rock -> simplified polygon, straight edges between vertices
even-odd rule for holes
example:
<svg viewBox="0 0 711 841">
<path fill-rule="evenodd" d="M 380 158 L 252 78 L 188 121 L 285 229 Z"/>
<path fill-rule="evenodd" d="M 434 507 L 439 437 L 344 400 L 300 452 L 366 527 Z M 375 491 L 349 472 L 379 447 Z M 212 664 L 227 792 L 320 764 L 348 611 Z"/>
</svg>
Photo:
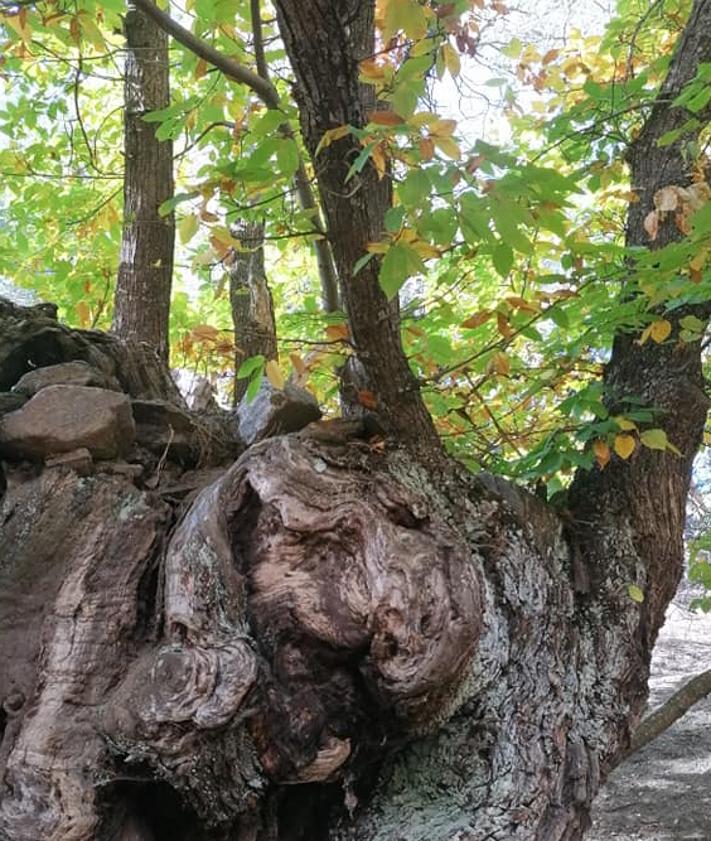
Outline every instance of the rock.
<svg viewBox="0 0 711 841">
<path fill-rule="evenodd" d="M 58 384 L 93 387 L 117 391 L 121 390 L 117 380 L 83 361 L 72 361 L 35 369 L 23 375 L 13 387 L 13 391 L 31 397 L 45 387 Z"/>
<path fill-rule="evenodd" d="M 0 416 L 15 411 L 20 408 L 26 403 L 28 398 L 24 395 L 10 392 L 0 392 Z"/>
<path fill-rule="evenodd" d="M 135 427 L 131 411 L 131 401 L 126 395 L 98 388 L 69 385 L 51 385 L 42 389 L 21 408 L 0 418 L 0 454 L 13 459 L 41 460 L 48 456 L 85 448 L 96 458 L 111 459 L 129 450 L 135 440 Z"/>
<path fill-rule="evenodd" d="M 88 475 L 92 472 L 93 460 L 90 451 L 86 448 L 82 447 L 72 451 L 49 457 L 45 459 L 45 465 L 47 468 L 60 467 L 70 468 L 80 475 Z"/>
<path fill-rule="evenodd" d="M 199 457 L 198 428 L 190 414 L 171 403 L 159 400 L 132 400 L 132 407 L 136 428 L 136 442 L 156 455 L 161 456 L 166 452 L 171 459 L 186 465 L 196 464 Z"/>
<path fill-rule="evenodd" d="M 243 441 L 249 446 L 262 439 L 273 436 L 298 431 L 322 416 L 316 399 L 310 392 L 291 383 L 287 383 L 283 390 L 275 389 L 265 377 L 255 398 L 251 403 L 244 397 L 236 410 L 239 434 Z"/>
<path fill-rule="evenodd" d="M 96 464 L 96 472 L 111 475 L 118 475 L 126 477 L 132 480 L 136 480 L 142 476 L 144 469 L 141 464 L 130 463 L 123 461 L 107 461 Z"/>
</svg>

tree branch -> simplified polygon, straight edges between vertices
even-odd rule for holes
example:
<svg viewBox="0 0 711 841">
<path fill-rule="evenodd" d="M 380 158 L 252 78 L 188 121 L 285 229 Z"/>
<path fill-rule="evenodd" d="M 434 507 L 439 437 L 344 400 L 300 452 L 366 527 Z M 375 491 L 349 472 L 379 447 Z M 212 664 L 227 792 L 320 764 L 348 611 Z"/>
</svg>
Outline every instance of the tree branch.
<svg viewBox="0 0 711 841">
<path fill-rule="evenodd" d="M 686 714 L 693 706 L 711 693 L 711 668 L 695 676 L 683 685 L 664 703 L 644 719 L 634 733 L 627 756 L 639 750 L 662 734 L 680 718 Z"/>
<path fill-rule="evenodd" d="M 574 521 L 592 524 L 588 530 L 577 529 L 575 539 L 582 544 L 595 595 L 609 615 L 633 623 L 640 651 L 655 638 L 683 570 L 683 532 L 685 508 L 693 460 L 700 445 L 709 406 L 701 364 L 700 343 L 679 341 L 680 321 L 692 309 L 680 307 L 664 313 L 673 328 L 668 342 L 639 344 L 635 331 L 620 331 L 615 335 L 611 356 L 604 373 L 605 404 L 612 416 L 627 412 L 631 396 L 656 413 L 653 427 L 659 427 L 679 454 L 649 449 L 640 441 L 629 461 L 614 456 L 603 470 L 578 471 L 567 498 Z M 627 247 L 658 249 L 683 239 L 672 214 L 660 222 L 658 236 L 651 243 L 643 221 L 654 208 L 654 196 L 662 187 L 690 185 L 692 165 L 682 151 L 689 134 L 668 145 L 658 145 L 660 137 L 684 125 L 691 114 L 674 102 L 686 85 L 696 77 L 700 64 L 711 61 L 711 0 L 695 0 L 685 27 L 680 33 L 667 76 L 638 136 L 628 150 L 631 184 L 639 200 L 629 204 L 626 239 Z M 625 550 L 622 527 L 614 549 L 604 543 L 612 525 L 634 524 Z M 627 596 L 629 584 L 638 584 L 644 592 L 644 601 L 637 605 Z M 707 106 L 696 115 L 700 122 L 711 118 L 711 106 Z M 645 685 L 634 702 L 642 704 L 647 694 Z M 704 316 L 707 303 L 697 307 L 697 315 Z M 646 664 L 638 665 L 646 681 Z M 634 294 L 634 289 L 625 289 L 622 294 Z"/>
<path fill-rule="evenodd" d="M 194 35 L 149 0 L 134 0 L 135 6 L 150 18 L 168 34 L 196 55 L 215 67 L 233 80 L 246 85 L 271 109 L 279 110 L 279 96 L 277 90 L 269 81 L 233 59 L 225 56 L 202 39 Z"/>
<path fill-rule="evenodd" d="M 260 0 L 250 0 L 250 8 L 253 38 L 253 45 L 258 75 L 267 81 L 269 76 L 268 67 L 265 56 L 263 38 L 261 13 L 260 10 Z"/>
<path fill-rule="evenodd" d="M 279 94 L 268 77 L 268 70 L 264 54 L 258 0 L 251 0 L 252 23 L 258 72 L 256 73 L 233 59 L 225 56 L 202 39 L 194 35 L 149 0 L 135 0 L 135 5 L 167 33 L 182 45 L 238 83 L 247 85 L 264 103 L 269 109 L 278 110 L 280 106 Z M 328 241 L 324 239 L 315 241 L 314 245 L 321 282 L 324 308 L 328 313 L 340 309 L 337 278 Z M 301 207 L 305 210 L 318 210 L 319 206 L 313 193 L 304 164 L 301 160 L 294 178 Z M 293 133 L 289 125 L 285 123 L 277 128 L 282 136 L 292 138 Z M 315 227 L 325 236 L 326 231 L 319 214 L 314 220 Z"/>
</svg>

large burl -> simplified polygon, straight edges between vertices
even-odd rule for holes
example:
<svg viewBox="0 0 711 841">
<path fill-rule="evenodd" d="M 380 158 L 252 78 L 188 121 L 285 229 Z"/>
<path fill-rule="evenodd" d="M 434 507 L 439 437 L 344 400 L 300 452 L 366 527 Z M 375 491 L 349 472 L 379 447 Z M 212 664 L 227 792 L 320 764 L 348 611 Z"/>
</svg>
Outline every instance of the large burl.
<svg viewBox="0 0 711 841">
<path fill-rule="evenodd" d="M 229 821 L 254 806 L 265 781 L 279 784 L 334 780 L 381 756 L 409 736 L 429 731 L 451 712 L 481 631 L 480 581 L 465 542 L 441 517 L 434 500 L 412 490 L 383 457 L 361 442 L 329 445 L 290 435 L 251 448 L 232 468 L 197 497 L 170 539 L 164 566 L 164 639 L 141 656 L 111 699 L 103 725 L 115 751 L 126 760 L 145 762 L 187 796 L 195 810 L 214 822 Z M 403 456 L 403 476 L 409 463 Z"/>
</svg>

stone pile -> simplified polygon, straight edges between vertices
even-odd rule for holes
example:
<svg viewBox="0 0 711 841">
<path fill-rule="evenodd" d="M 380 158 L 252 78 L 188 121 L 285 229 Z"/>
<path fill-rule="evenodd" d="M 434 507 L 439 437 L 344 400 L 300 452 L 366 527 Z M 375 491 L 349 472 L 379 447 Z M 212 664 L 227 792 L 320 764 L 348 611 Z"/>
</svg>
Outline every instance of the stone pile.
<svg viewBox="0 0 711 841">
<path fill-rule="evenodd" d="M 290 384 L 278 391 L 265 380 L 255 400 L 242 402 L 235 412 L 214 407 L 200 414 L 189 409 L 166 370 L 146 346 L 125 346 L 112 336 L 90 331 L 75 331 L 59 323 L 52 305 L 22 307 L 0 298 L 0 458 L 13 462 L 25 461 L 51 468 L 71 469 L 82 475 L 93 473 L 118 473 L 134 480 L 170 463 L 180 471 L 230 464 L 246 447 L 270 436 L 297 431 L 321 416 L 317 401 L 309 392 Z"/>
</svg>

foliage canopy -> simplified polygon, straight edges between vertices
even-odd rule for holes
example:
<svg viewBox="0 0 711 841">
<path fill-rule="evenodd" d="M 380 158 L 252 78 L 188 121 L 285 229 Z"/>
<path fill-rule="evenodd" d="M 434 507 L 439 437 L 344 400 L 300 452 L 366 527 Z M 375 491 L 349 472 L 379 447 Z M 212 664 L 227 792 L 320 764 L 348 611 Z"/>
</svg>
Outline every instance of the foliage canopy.
<svg viewBox="0 0 711 841">
<path fill-rule="evenodd" d="M 671 185 L 659 191 L 645 223 L 651 249 L 625 244 L 625 213 L 637 198 L 624 155 L 653 104 L 690 5 L 684 0 L 651 3 L 622 0 L 602 35 L 573 31 L 553 45 L 525 42 L 513 12 L 500 0 L 456 0 L 450 3 L 379 0 L 377 52 L 361 62 L 362 83 L 375 87 L 380 103 L 364 127 L 336 125 L 322 137 L 322 148 L 351 133 L 362 150 L 350 163 L 350 188 L 358 189 L 358 174 L 369 162 L 395 186 L 381 239 L 365 244 L 357 269 L 381 256 L 380 282 L 387 295 L 401 297 L 403 344 L 447 448 L 468 464 L 547 484 L 549 497 L 562 488 L 573 468 L 631 458 L 638 448 L 677 450 L 655 422 L 655 408 L 631 393 L 614 417 L 605 408 L 599 376 L 617 330 L 633 330 L 639 342 L 672 342 L 669 314 L 711 297 L 711 193 L 705 179 L 707 129 L 698 118 L 711 99 L 711 65 L 705 65 L 678 99 L 689 119 L 660 143 L 669 145 L 690 134 L 684 149 L 692 186 Z M 315 171 L 301 140 L 291 75 L 270 9 L 262 8 L 262 47 L 280 101 L 273 108 L 177 43 L 171 43 L 173 101 L 168 109 L 146 115 L 160 137 L 175 140 L 178 190 L 162 211 L 178 213 L 180 284 L 172 305 L 172 363 L 216 376 L 232 374 L 235 356 L 225 272 L 241 244 L 230 228 L 238 220 L 264 221 L 280 342 L 280 363 L 269 370 L 274 382 L 293 375 L 336 409 L 337 368 L 351 351 L 345 314 L 322 312 L 310 240 L 318 237 L 312 212 L 299 210 L 292 181 L 302 159 Z M 2 18 L 4 100 L 0 114 L 1 207 L 0 274 L 59 303 L 66 319 L 83 327 L 109 326 L 122 214 L 121 95 L 123 1 L 49 0 L 32 5 L 5 4 Z M 196 35 L 248 69 L 258 67 L 250 3 L 189 0 L 179 18 Z M 505 143 L 476 138 L 453 104 L 458 96 L 480 98 L 500 110 Z M 702 342 L 705 324 L 693 314 L 682 318 L 681 342 Z M 659 223 L 671 217 L 685 237 L 665 245 L 657 242 Z M 238 376 L 262 377 L 263 359 L 245 362 Z"/>
</svg>

